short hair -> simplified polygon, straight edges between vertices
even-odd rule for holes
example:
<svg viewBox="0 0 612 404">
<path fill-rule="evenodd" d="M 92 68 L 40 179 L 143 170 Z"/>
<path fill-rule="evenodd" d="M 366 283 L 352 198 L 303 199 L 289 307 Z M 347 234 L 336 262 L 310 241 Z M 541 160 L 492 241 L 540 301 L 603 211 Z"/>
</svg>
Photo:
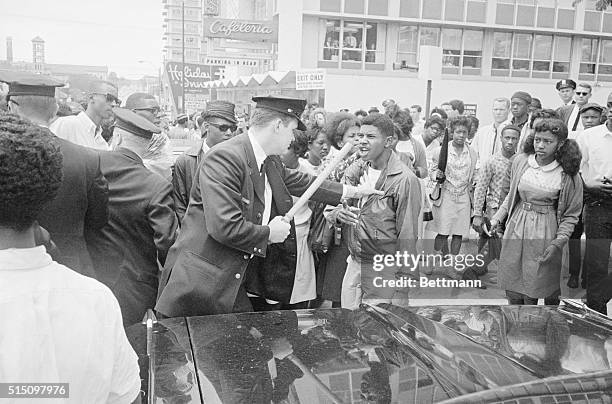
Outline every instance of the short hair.
<svg viewBox="0 0 612 404">
<path fill-rule="evenodd" d="M 460 100 L 456 99 L 452 100 L 447 103 L 450 104 L 453 110 L 459 111 L 458 112 L 459 114 L 463 114 L 465 109 L 464 102 Z"/>
<path fill-rule="evenodd" d="M 401 131 L 404 136 L 409 137 L 414 126 L 410 113 L 404 110 L 399 110 L 395 115 L 392 120 L 394 124 L 397 124 Z"/>
<path fill-rule="evenodd" d="M 545 118 L 559 118 L 559 116 L 555 110 L 549 109 L 542 109 L 540 110 L 534 111 L 531 115 L 530 121 L 529 123 L 529 127 L 533 129 L 534 127 L 534 123 L 536 119 Z"/>
<path fill-rule="evenodd" d="M 340 149 L 339 145 L 342 140 L 344 135 L 348 129 L 354 126 L 361 126 L 355 115 L 344 112 L 336 112 L 328 115 L 325 126 L 323 130 L 326 134 L 329 142 L 333 147 L 339 150 Z"/>
<path fill-rule="evenodd" d="M 444 129 L 446 125 L 446 121 L 438 116 L 434 115 L 425 121 L 424 128 L 426 129 L 430 127 L 435 124 L 439 125 L 442 129 Z"/>
<path fill-rule="evenodd" d="M 0 113 L 0 190 L 0 207 L 0 224 L 18 231 L 27 230 L 34 222 L 44 206 L 55 198 L 62 181 L 62 172 L 63 158 L 57 138 L 47 129 L 33 124 L 29 121 L 15 114 L 7 113 Z"/>
<path fill-rule="evenodd" d="M 364 117 L 368 115 L 368 113 L 364 110 L 360 109 L 360 110 L 355 111 L 354 115 L 357 116 L 362 116 Z"/>
<path fill-rule="evenodd" d="M 310 139 L 308 131 L 303 131 L 297 129 L 293 130 L 294 140 L 290 144 L 289 148 L 294 152 L 297 157 L 304 157 L 306 152 L 308 151 L 309 139 Z"/>
<path fill-rule="evenodd" d="M 33 95 L 25 95 L 21 96 L 11 96 L 11 99 L 15 100 L 18 104 L 20 113 L 29 119 L 34 119 L 46 122 L 51 121 L 56 116 L 58 109 L 58 105 L 56 99 L 52 97 Z"/>
<path fill-rule="evenodd" d="M 422 111 L 422 107 L 420 105 L 416 104 L 414 105 L 413 105 L 409 108 L 413 108 L 416 109 L 420 114 Z"/>
<path fill-rule="evenodd" d="M 250 118 L 250 126 L 256 128 L 260 128 L 264 127 L 269 124 L 273 121 L 277 119 L 281 120 L 284 126 L 288 126 L 292 121 L 297 121 L 297 117 L 290 117 L 289 115 L 285 114 L 263 107 L 258 107 L 254 109 L 252 114 Z"/>
<path fill-rule="evenodd" d="M 508 111 L 510 108 L 511 103 L 510 99 L 509 99 L 505 97 L 498 97 L 493 100 L 493 103 L 498 102 L 503 103 L 501 102 L 505 103 L 506 107 L 505 107 Z"/>
<path fill-rule="evenodd" d="M 456 117 L 452 118 L 448 121 L 450 131 L 453 132 L 456 127 L 460 126 L 464 126 L 469 130 L 471 126 L 469 118 L 461 115 Z"/>
<path fill-rule="evenodd" d="M 373 113 L 364 118 L 361 125 L 370 125 L 376 127 L 384 137 L 394 136 L 394 124 L 390 117 L 384 114 L 377 113 Z"/>
<path fill-rule="evenodd" d="M 581 87 L 589 89 L 589 92 L 592 92 L 592 86 L 590 84 L 582 82 L 577 85 L 577 87 Z"/>
<path fill-rule="evenodd" d="M 430 116 L 436 114 L 440 115 L 441 118 L 445 120 L 448 119 L 448 116 L 445 111 L 441 108 L 435 108 L 431 111 Z"/>
</svg>

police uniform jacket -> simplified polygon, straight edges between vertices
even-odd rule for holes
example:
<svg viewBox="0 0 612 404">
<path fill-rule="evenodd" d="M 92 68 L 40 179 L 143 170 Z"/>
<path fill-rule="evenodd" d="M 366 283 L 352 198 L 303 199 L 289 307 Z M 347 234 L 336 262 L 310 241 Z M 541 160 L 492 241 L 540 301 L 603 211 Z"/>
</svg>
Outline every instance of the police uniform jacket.
<svg viewBox="0 0 612 404">
<path fill-rule="evenodd" d="M 249 270 L 249 278 L 257 282 L 247 283 L 243 280 L 253 258 L 264 258 L 268 253 L 269 227 L 261 225 L 264 206 L 264 179 L 260 174 L 248 134 L 242 134 L 223 143 L 222 147 L 215 147 L 208 152 L 198 170 L 190 196 L 190 200 L 177 241 L 169 253 L 160 284 L 160 293 L 156 308 L 161 314 L 172 317 L 227 313 L 231 312 L 240 286 L 244 281 L 246 289 L 272 299 L 282 301 L 284 296 L 290 296 L 295 272 L 295 249 L 289 254 L 293 255 L 293 266 L 276 265 L 270 260 L 255 259 Z M 268 177 L 272 190 L 273 198 L 271 219 L 277 214 L 284 214 L 284 209 L 292 204 L 291 195 L 300 196 L 315 179 L 311 176 L 285 167 L 276 156 L 271 158 L 272 162 Z M 342 194 L 342 184 L 325 181 L 313 196 L 313 199 L 335 205 L 339 204 Z M 278 276 L 271 272 L 263 279 L 260 273 L 263 261 L 268 261 Z M 295 232 L 293 228 L 288 239 L 295 247 Z M 269 291 L 266 287 L 277 287 L 277 291 Z M 289 284 L 280 279 L 290 280 Z"/>
<path fill-rule="evenodd" d="M 195 175 L 198 167 L 205 153 L 202 147 L 202 140 L 178 157 L 173 167 L 172 183 L 173 187 L 173 196 L 176 212 L 181 222 L 188 207 L 190 193 Z"/>
<path fill-rule="evenodd" d="M 109 204 L 110 218 L 105 227 L 89 234 L 90 250 L 96 271 L 97 278 L 104 283 L 115 293 L 121 308 L 125 325 L 130 325 L 141 320 L 147 308 L 154 308 L 157 292 L 159 271 L 158 260 L 163 265 L 169 248 L 174 242 L 178 221 L 174 212 L 171 184 L 167 180 L 145 168 L 141 158 L 131 150 L 120 148 L 113 152 L 101 152 L 101 168 L 109 183 Z"/>
</svg>

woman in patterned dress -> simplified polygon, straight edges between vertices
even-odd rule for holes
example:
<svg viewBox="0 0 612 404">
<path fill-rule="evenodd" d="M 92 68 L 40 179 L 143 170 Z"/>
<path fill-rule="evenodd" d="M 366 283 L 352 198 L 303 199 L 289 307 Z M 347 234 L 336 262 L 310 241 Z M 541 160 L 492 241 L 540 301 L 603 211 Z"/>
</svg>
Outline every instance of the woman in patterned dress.
<svg viewBox="0 0 612 404">
<path fill-rule="evenodd" d="M 537 304 L 538 298 L 544 298 L 545 304 L 555 305 L 559 303 L 562 248 L 567 242 L 578 220 L 582 207 L 582 181 L 578 173 L 581 157 L 580 151 L 576 142 L 568 138 L 568 127 L 560 120 L 553 117 L 537 120 L 534 127 L 535 132 L 526 139 L 522 154 L 516 157 L 511 168 L 510 191 L 492 221 L 492 227 L 505 222 L 505 230 L 498 270 L 498 285 L 505 290 L 510 304 Z"/>
</svg>

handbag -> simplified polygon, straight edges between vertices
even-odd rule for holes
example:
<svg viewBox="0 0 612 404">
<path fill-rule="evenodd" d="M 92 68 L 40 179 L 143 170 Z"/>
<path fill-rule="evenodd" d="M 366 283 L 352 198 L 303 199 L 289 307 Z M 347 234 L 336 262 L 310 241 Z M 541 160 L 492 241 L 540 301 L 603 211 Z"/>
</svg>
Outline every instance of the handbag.
<svg viewBox="0 0 612 404">
<path fill-rule="evenodd" d="M 332 244 L 334 235 L 334 225 L 326 220 L 323 214 L 326 204 L 318 203 L 311 207 L 312 212 L 310 228 L 307 241 L 312 252 L 319 253 L 326 253 Z"/>
</svg>

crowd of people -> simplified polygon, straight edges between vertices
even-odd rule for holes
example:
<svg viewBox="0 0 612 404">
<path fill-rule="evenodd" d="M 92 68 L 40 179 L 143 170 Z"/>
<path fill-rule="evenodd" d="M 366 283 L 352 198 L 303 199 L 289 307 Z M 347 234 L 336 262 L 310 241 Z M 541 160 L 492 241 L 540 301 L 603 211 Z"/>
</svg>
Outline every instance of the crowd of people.
<svg viewBox="0 0 612 404">
<path fill-rule="evenodd" d="M 0 182 L 2 205 L 0 216 L 0 311 L 21 326 L 11 330 L 13 337 L 1 350 L 19 355 L 51 355 L 49 345 L 36 340 L 41 324 L 57 333 L 70 316 L 70 332 L 78 332 L 92 344 L 114 343 L 114 374 L 76 395 L 109 390 L 118 397 L 136 397 L 134 358 L 122 328 L 140 322 L 147 309 L 154 308 L 161 318 L 238 312 L 321 307 L 357 308 L 362 301 L 409 305 L 409 287 L 376 287 L 376 276 L 388 281 L 421 276 L 461 279 L 482 276 L 496 258 L 498 284 L 512 304 L 559 304 L 562 262 L 569 264 L 569 288 L 585 288 L 589 307 L 604 314 L 612 293 L 612 279 L 608 273 L 612 219 L 612 93 L 606 106 L 590 103 L 591 85 L 562 79 L 557 85 L 562 104 L 546 110 L 525 90 L 492 101 L 492 124 L 479 127 L 479 119 L 467 114 L 462 100 L 452 100 L 426 114 L 418 104 L 404 109 L 391 98 L 366 110 L 331 112 L 305 100 L 281 97 L 253 97 L 255 107 L 250 117 L 236 115 L 234 103 L 212 100 L 199 115 L 178 115 L 174 128 L 163 124 L 161 108 L 152 94 L 134 93 L 121 106 L 116 85 L 97 81 L 90 90 L 84 110 L 75 115 L 59 111 L 54 89 L 64 84 L 53 79 L 24 73 L 0 72 L 0 81 L 8 84 L 6 111 L 0 112 Z M 404 251 L 417 255 L 425 239 L 433 239 L 433 253 L 444 258 L 443 264 L 410 269 L 397 265 L 376 269 L 376 258 Z M 453 264 L 472 228 L 479 234 L 479 247 L 501 238 L 499 251 L 489 248 L 484 262 L 459 270 Z M 192 140 L 186 152 L 175 159 L 170 140 Z M 325 178 L 306 204 L 299 199 L 319 177 Z M 96 333 L 92 321 L 103 323 L 108 336 Z M 7 359 L 0 359 L 2 371 L 13 370 Z M 582 252 L 580 239 L 586 232 L 586 251 Z M 77 347 L 63 344 L 66 354 Z"/>
</svg>

